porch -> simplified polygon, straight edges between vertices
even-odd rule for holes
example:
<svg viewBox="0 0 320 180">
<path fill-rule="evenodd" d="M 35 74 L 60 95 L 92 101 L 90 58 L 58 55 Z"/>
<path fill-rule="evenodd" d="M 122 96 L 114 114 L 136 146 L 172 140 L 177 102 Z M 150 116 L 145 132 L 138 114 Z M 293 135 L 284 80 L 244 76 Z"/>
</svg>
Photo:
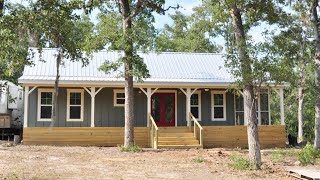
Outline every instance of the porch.
<svg viewBox="0 0 320 180">
<path fill-rule="evenodd" d="M 238 147 L 247 147 L 247 140 L 246 121 L 243 121 L 241 107 L 242 102 L 235 91 L 230 92 L 223 88 L 203 87 L 196 88 L 164 87 L 153 88 L 145 87 L 135 87 L 134 93 L 135 97 L 135 113 L 136 117 L 135 128 L 135 140 L 140 147 L 165 148 Z M 53 93 L 52 87 L 44 86 L 34 86 L 30 89 L 26 85 L 25 98 L 25 115 L 23 140 L 24 144 L 73 145 L 87 146 L 91 145 L 100 146 L 115 146 L 123 144 L 124 134 L 124 91 L 119 87 L 73 87 L 68 86 L 60 87 L 59 98 L 58 121 L 50 128 L 51 121 L 50 116 L 52 104 L 50 104 Z M 257 111 L 259 123 L 261 147 L 284 147 L 286 140 L 283 111 L 283 89 L 275 90 L 280 97 L 281 125 L 272 125 L 270 111 L 270 88 L 258 95 Z"/>
</svg>

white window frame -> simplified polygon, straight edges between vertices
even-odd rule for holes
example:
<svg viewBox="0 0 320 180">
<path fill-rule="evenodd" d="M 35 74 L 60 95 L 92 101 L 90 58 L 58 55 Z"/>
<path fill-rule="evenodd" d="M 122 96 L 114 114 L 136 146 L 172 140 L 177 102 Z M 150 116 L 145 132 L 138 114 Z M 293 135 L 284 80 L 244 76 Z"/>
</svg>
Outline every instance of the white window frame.
<svg viewBox="0 0 320 180">
<path fill-rule="evenodd" d="M 78 121 L 82 122 L 83 121 L 84 113 L 84 89 L 67 89 L 67 121 L 70 122 L 80 122 Z M 70 106 L 80 106 L 78 105 L 70 105 L 70 93 L 81 93 L 81 110 L 80 119 L 70 119 Z"/>
<path fill-rule="evenodd" d="M 226 115 L 226 91 L 211 91 L 211 109 L 212 121 L 225 121 L 227 120 Z M 219 107 L 223 107 L 223 112 L 224 118 L 214 118 L 214 107 Z M 223 105 L 221 106 L 222 105 L 218 105 L 220 106 L 214 105 L 214 95 L 216 94 L 222 94 L 223 96 Z"/>
<path fill-rule="evenodd" d="M 190 98 L 190 110 L 191 112 L 191 108 L 194 107 L 198 107 L 198 113 L 199 117 L 196 119 L 199 121 L 201 121 L 201 91 L 197 91 L 191 95 L 192 96 L 194 94 L 198 94 L 198 105 L 192 105 L 191 103 L 191 96 Z"/>
<path fill-rule="evenodd" d="M 41 106 L 49 106 L 51 105 L 41 105 L 41 93 L 44 92 L 51 92 L 52 94 L 52 102 L 51 107 L 53 108 L 53 103 L 54 89 L 48 88 L 39 88 L 38 91 L 38 100 L 37 115 L 37 121 L 42 122 L 49 122 L 53 120 L 50 118 L 41 118 Z"/>
<path fill-rule="evenodd" d="M 244 109 L 243 111 L 237 111 L 236 108 L 237 108 L 236 105 L 236 96 L 238 96 L 235 91 L 234 94 L 234 111 L 235 113 L 234 114 L 235 118 L 234 116 L 235 125 L 237 125 L 236 119 L 237 120 L 236 114 L 239 113 L 244 113 Z M 242 97 L 243 99 L 243 95 L 241 94 L 240 93 L 239 97 Z M 244 102 L 243 104 L 243 109 L 244 107 Z"/>
<path fill-rule="evenodd" d="M 125 91 L 121 89 L 114 89 L 114 107 L 123 107 L 126 105 L 124 104 L 119 104 L 117 103 L 117 99 L 126 99 L 124 98 L 117 98 L 117 94 L 120 93 L 125 93 Z"/>
</svg>

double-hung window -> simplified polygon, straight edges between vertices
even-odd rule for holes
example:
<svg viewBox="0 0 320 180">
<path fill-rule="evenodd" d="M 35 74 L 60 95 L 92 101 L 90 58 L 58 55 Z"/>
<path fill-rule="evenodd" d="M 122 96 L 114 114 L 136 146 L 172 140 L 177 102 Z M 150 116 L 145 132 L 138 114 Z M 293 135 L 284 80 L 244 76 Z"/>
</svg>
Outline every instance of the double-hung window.
<svg viewBox="0 0 320 180">
<path fill-rule="evenodd" d="M 83 121 L 84 107 L 84 90 L 82 89 L 68 89 L 67 92 L 67 121 Z"/>
<path fill-rule="evenodd" d="M 235 94 L 235 125 L 244 125 L 244 105 L 243 96 L 240 94 Z"/>
<path fill-rule="evenodd" d="M 191 112 L 193 115 L 197 120 L 201 120 L 201 93 L 202 92 L 198 91 L 191 95 L 190 101 L 191 111 Z"/>
<path fill-rule="evenodd" d="M 117 107 L 124 107 L 125 103 L 125 94 L 124 90 L 116 89 L 114 91 L 114 106 Z"/>
<path fill-rule="evenodd" d="M 226 92 L 224 91 L 212 91 L 211 94 L 212 102 L 212 121 L 226 121 Z"/>
<path fill-rule="evenodd" d="M 53 102 L 54 89 L 38 89 L 38 121 L 51 121 Z"/>
</svg>

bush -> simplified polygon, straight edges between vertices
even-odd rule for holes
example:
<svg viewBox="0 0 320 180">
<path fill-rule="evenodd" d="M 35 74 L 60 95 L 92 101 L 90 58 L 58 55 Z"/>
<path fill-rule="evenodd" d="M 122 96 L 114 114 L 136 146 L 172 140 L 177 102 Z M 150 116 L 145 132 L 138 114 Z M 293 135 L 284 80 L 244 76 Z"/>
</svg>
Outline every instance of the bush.
<svg viewBox="0 0 320 180">
<path fill-rule="evenodd" d="M 312 145 L 309 143 L 307 143 L 307 144 L 300 152 L 298 156 L 298 158 L 302 165 L 315 164 L 317 162 L 317 158 L 320 156 L 320 152 L 318 150 L 314 149 Z"/>
<path fill-rule="evenodd" d="M 231 155 L 230 158 L 231 162 L 230 166 L 234 168 L 234 169 L 241 170 L 249 170 L 251 169 L 251 165 L 250 161 L 246 158 L 245 158 L 242 156 L 234 154 L 235 155 Z"/>
<path fill-rule="evenodd" d="M 142 152 L 142 149 L 137 145 L 133 145 L 128 147 L 120 146 L 120 151 L 123 152 L 134 152 L 134 153 L 138 152 Z"/>
<path fill-rule="evenodd" d="M 194 158 L 193 157 L 193 161 L 197 163 L 201 163 L 205 162 L 205 160 L 202 156 L 198 156 Z"/>
</svg>

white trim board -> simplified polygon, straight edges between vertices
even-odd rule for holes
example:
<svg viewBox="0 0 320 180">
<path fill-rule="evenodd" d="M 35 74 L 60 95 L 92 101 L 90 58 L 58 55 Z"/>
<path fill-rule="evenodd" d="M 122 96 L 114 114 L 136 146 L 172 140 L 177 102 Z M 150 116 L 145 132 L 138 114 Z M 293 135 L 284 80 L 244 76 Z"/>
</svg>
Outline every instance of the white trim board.
<svg viewBox="0 0 320 180">
<path fill-rule="evenodd" d="M 67 89 L 67 114 L 66 121 L 69 122 L 83 122 L 84 116 L 84 89 Z M 81 103 L 80 107 L 81 105 L 80 119 L 70 119 L 70 93 L 81 93 Z"/>
<path fill-rule="evenodd" d="M 54 89 L 50 88 L 39 88 L 38 91 L 37 109 L 37 121 L 40 122 L 51 122 L 52 120 L 52 118 L 41 118 L 41 106 L 51 106 L 49 105 L 41 105 L 41 93 L 44 92 L 51 92 L 52 94 L 52 99 L 51 110 L 53 107 L 53 103 Z"/>
<path fill-rule="evenodd" d="M 211 120 L 214 121 L 227 121 L 226 112 L 226 91 L 216 91 L 212 90 L 211 93 Z M 214 95 L 217 94 L 222 94 L 223 96 L 223 113 L 224 117 L 222 118 L 214 118 L 214 106 L 215 108 L 214 101 Z"/>
</svg>

